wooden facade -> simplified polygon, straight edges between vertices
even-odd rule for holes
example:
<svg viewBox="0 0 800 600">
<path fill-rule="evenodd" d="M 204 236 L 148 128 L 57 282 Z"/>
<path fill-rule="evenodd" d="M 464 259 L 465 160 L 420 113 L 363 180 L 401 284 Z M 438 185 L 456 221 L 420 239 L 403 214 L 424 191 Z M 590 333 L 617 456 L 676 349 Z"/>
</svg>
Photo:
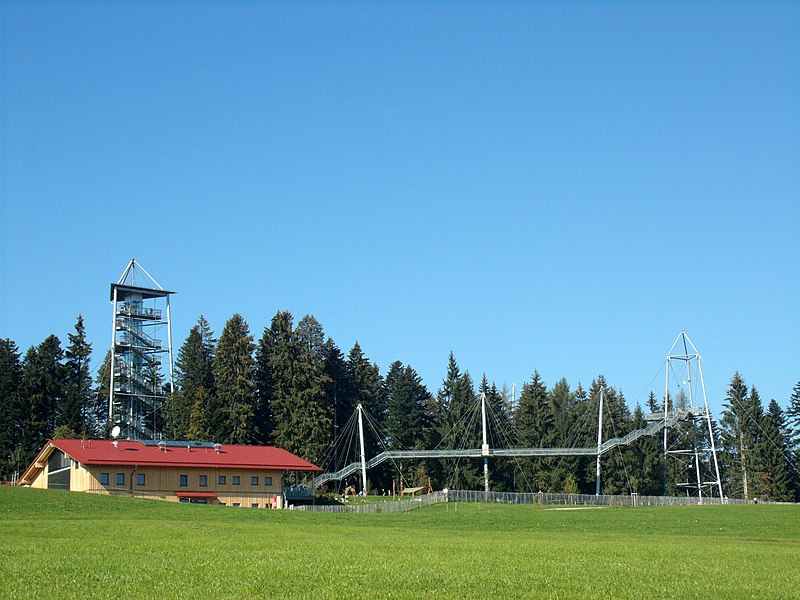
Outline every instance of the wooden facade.
<svg viewBox="0 0 800 600">
<path fill-rule="evenodd" d="M 187 459 L 176 452 L 172 454 L 154 454 L 156 461 L 160 459 L 162 464 L 112 464 L 122 461 L 114 454 L 106 460 L 107 452 L 98 457 L 92 457 L 92 465 L 81 461 L 80 451 L 70 452 L 69 445 L 49 442 L 22 476 L 21 484 L 36 488 L 57 489 L 195 503 L 214 504 L 236 507 L 283 508 L 284 473 L 288 470 L 320 470 L 285 451 L 280 451 L 300 461 L 286 470 L 285 465 L 232 465 L 218 459 L 222 452 L 212 453 L 200 458 L 207 463 L 215 462 L 219 464 L 180 465 L 170 464 Z M 230 447 L 227 454 L 235 454 L 235 448 L 252 449 L 256 447 Z M 140 459 L 155 462 L 149 455 Z M 91 441 L 95 444 L 112 442 Z"/>
</svg>

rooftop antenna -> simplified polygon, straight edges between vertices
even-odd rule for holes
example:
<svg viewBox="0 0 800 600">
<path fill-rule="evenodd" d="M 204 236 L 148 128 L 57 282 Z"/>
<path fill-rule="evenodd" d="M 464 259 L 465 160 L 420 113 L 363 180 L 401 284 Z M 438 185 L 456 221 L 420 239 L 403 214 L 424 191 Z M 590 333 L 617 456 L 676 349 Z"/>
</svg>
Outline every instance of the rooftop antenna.
<svg viewBox="0 0 800 600">
<path fill-rule="evenodd" d="M 118 441 L 117 439 L 120 434 L 121 430 L 120 426 L 116 425 L 112 428 L 112 429 L 110 434 L 113 439 L 113 444 L 116 450 L 117 448 L 118 450 Z"/>
</svg>

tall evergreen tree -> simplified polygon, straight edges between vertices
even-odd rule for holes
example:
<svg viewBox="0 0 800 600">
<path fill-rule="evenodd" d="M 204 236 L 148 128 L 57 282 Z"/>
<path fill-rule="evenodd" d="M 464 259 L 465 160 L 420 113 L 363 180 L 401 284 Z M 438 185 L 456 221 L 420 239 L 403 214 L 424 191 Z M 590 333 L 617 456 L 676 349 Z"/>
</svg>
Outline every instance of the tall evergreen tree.
<svg viewBox="0 0 800 600">
<path fill-rule="evenodd" d="M 64 392 L 65 371 L 63 363 L 64 353 L 59 338 L 51 334 L 38 347 L 31 347 L 26 354 L 23 364 L 22 381 L 20 387 L 25 414 L 20 446 L 28 462 L 52 435 L 57 424 L 57 407 L 63 402 Z"/>
<path fill-rule="evenodd" d="M 295 390 L 295 372 L 297 368 L 298 347 L 294 335 L 292 314 L 286 310 L 278 313 L 272 318 L 270 328 L 265 331 L 260 344 L 260 374 L 259 385 L 263 387 L 264 397 L 269 398 L 272 423 L 272 441 L 276 445 L 296 453 L 301 450 L 303 440 L 298 437 L 293 422 L 294 407 L 297 400 Z"/>
<path fill-rule="evenodd" d="M 352 415 L 355 409 L 353 402 L 354 397 L 352 381 L 349 376 L 347 362 L 342 352 L 332 339 L 328 338 L 323 347 L 322 351 L 326 382 L 325 397 L 327 398 L 326 402 L 332 407 L 332 433 L 334 440 L 341 434 L 343 426 Z"/>
<path fill-rule="evenodd" d="M 216 341 L 213 337 L 213 333 L 207 320 L 201 315 L 178 352 L 175 376 L 176 388 L 168 398 L 165 409 L 166 422 L 165 431 L 168 438 L 177 439 L 186 439 L 190 437 L 189 431 L 192 427 L 192 415 L 204 422 L 209 421 L 209 415 L 197 415 L 195 408 L 200 390 L 203 392 L 203 401 L 197 406 L 209 406 L 210 399 L 215 393 L 214 361 Z M 207 427 L 196 427 L 195 431 L 207 431 Z"/>
<path fill-rule="evenodd" d="M 725 399 L 721 422 L 722 428 L 722 460 L 725 479 L 723 486 L 729 495 L 749 500 L 757 495 L 757 485 L 754 479 L 756 468 L 756 457 L 752 454 L 759 442 L 760 433 L 757 425 L 763 416 L 763 409 L 757 391 L 747 395 L 747 386 L 737 371 L 732 379 Z"/>
<path fill-rule="evenodd" d="M 792 469 L 788 431 L 785 415 L 779 404 L 773 399 L 769 404 L 766 412 L 762 418 L 761 429 L 763 435 L 757 448 L 756 453 L 760 460 L 760 477 L 761 487 L 760 492 L 768 499 L 774 501 L 789 502 L 794 500 Z"/>
<path fill-rule="evenodd" d="M 521 447 L 529 448 L 550 447 L 553 440 L 555 416 L 552 411 L 552 407 L 548 400 L 547 388 L 537 371 L 534 371 L 530 382 L 524 384 L 514 416 L 518 442 Z M 517 480 L 524 482 L 524 487 L 529 491 L 549 491 L 551 484 L 550 464 L 539 457 L 520 459 L 521 477 Z"/>
<path fill-rule="evenodd" d="M 330 382 L 326 372 L 324 358 L 324 332 L 320 323 L 312 315 L 307 315 L 298 323 L 295 333 L 295 338 L 297 345 L 297 363 L 295 371 L 295 396 L 298 400 L 293 413 L 296 433 L 302 436 L 301 455 L 312 461 L 321 461 L 331 445 L 333 440 L 332 423 L 333 405 L 325 395 Z"/>
<path fill-rule="evenodd" d="M 25 466 L 20 464 L 17 456 L 22 437 L 25 413 L 25 409 L 21 402 L 20 389 L 22 381 L 22 365 L 20 360 L 21 356 L 15 342 L 10 339 L 0 339 L 0 482 L 10 479 L 15 471 L 19 471 Z"/>
<path fill-rule="evenodd" d="M 437 394 L 437 402 L 439 409 L 440 433 L 443 447 L 460 449 L 481 447 L 479 410 L 473 382 L 469 372 L 461 372 L 452 351 L 448 359 L 448 372 Z M 482 465 L 473 459 L 447 459 L 441 462 L 442 474 L 450 487 L 464 489 L 478 489 L 483 488 Z"/>
<path fill-rule="evenodd" d="M 220 337 L 214 362 L 214 376 L 217 390 L 215 406 L 211 409 L 211 435 L 220 442 L 232 444 L 250 444 L 258 437 L 254 425 L 255 418 L 254 407 L 254 386 L 253 381 L 254 361 L 253 354 L 255 349 L 249 328 L 242 316 L 237 313 L 228 320 Z"/>
<path fill-rule="evenodd" d="M 106 438 L 109 433 L 109 390 L 111 370 L 111 351 L 109 348 L 97 373 L 95 380 L 95 384 L 87 417 L 88 426 L 92 436 L 100 438 Z"/>
<path fill-rule="evenodd" d="M 92 379 L 90 371 L 91 345 L 86 340 L 86 334 L 82 315 L 78 315 L 75 327 L 75 333 L 68 335 L 70 342 L 65 352 L 65 371 L 64 392 L 60 404 L 57 408 L 57 424 L 68 428 L 88 438 L 94 431 L 90 431 L 91 423 L 89 416 L 92 399 Z"/>
</svg>

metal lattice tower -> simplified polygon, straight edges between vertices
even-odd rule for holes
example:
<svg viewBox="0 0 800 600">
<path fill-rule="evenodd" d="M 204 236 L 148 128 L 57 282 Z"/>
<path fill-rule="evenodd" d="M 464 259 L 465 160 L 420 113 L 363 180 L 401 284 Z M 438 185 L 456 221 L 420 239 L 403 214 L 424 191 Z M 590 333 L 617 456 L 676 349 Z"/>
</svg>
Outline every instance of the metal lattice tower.
<svg viewBox="0 0 800 600">
<path fill-rule="evenodd" d="M 164 290 L 136 260 L 132 259 L 117 283 L 111 283 L 111 301 L 113 305 L 113 317 L 109 398 L 109 424 L 120 426 L 120 437 L 127 439 L 160 439 L 163 426 L 163 406 L 168 393 L 173 391 L 173 353 L 171 333 L 170 297 L 174 292 Z M 162 362 L 163 354 L 168 354 L 169 383 L 163 381 Z M 161 338 L 166 328 L 167 346 L 165 349 Z"/>
<path fill-rule="evenodd" d="M 700 354 L 682 330 L 666 357 L 666 382 L 664 412 L 664 430 L 663 441 L 665 469 L 672 471 L 676 488 L 685 490 L 687 494 L 701 498 L 716 495 L 723 499 L 723 494 L 711 416 L 707 399 Z M 668 420 L 673 426 L 667 426 Z"/>
</svg>

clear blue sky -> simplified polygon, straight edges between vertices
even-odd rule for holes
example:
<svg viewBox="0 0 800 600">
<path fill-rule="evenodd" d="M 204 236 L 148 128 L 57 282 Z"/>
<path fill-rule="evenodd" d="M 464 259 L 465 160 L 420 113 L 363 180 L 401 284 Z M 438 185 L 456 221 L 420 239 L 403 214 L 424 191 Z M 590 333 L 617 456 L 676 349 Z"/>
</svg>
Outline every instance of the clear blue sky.
<svg viewBox="0 0 800 600">
<path fill-rule="evenodd" d="M 55 332 L 65 342 L 79 312 L 84 315 L 97 366 L 109 345 L 112 324 L 108 290 L 133 256 L 167 289 L 175 290 L 173 334 L 178 347 L 202 312 L 218 335 L 231 314 L 241 312 L 257 339 L 277 310 L 315 315 L 346 354 L 356 340 L 384 373 L 394 359 L 413 365 L 433 392 L 444 378 L 449 351 L 474 378 L 521 386 L 537 368 L 549 386 L 565 376 L 573 388 L 601 374 L 633 404 L 663 390 L 663 358 L 683 328 L 702 354 L 709 399 L 716 412 L 735 370 L 763 396 L 785 405 L 800 374 L 800 8 L 797 2 L 527 3 L 15 2 L 1 3 L 0 336 L 13 338 L 23 351 Z"/>
</svg>

